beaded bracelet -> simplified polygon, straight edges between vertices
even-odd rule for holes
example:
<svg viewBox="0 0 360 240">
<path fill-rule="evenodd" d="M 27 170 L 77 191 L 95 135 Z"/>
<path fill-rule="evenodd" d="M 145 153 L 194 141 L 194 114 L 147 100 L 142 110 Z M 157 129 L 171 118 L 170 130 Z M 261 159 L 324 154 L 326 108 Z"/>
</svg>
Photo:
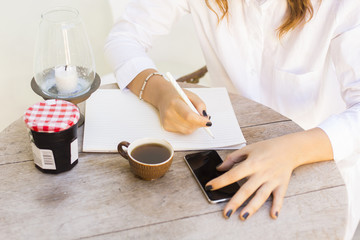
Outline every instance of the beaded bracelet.
<svg viewBox="0 0 360 240">
<path fill-rule="evenodd" d="M 155 75 L 164 76 L 160 73 L 158 72 L 154 72 L 150 74 L 149 74 L 144 81 L 144 82 L 140 91 L 139 95 L 139 99 L 142 100 L 142 98 L 143 92 L 149 79 L 153 76 Z"/>
</svg>

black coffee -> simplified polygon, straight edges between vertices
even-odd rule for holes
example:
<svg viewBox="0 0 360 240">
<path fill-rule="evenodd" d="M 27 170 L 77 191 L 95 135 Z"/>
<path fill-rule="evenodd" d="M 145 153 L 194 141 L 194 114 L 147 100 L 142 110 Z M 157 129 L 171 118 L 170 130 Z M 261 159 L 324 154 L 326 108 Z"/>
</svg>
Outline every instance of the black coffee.
<svg viewBox="0 0 360 240">
<path fill-rule="evenodd" d="M 138 146 L 131 152 L 131 156 L 135 159 L 141 162 L 148 164 L 157 164 L 163 162 L 168 159 L 171 155 L 171 153 L 169 149 L 162 145 L 158 144 L 145 144 L 143 145 Z"/>
</svg>

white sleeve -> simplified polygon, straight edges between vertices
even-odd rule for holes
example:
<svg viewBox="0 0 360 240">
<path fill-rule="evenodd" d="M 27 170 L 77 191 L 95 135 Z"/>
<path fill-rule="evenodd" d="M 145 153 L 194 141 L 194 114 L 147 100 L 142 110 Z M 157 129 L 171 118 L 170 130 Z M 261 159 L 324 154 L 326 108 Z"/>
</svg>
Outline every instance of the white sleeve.
<svg viewBox="0 0 360 240">
<path fill-rule="evenodd" d="M 360 17 L 359 12 L 360 8 L 360 4 L 354 2 L 358 1 L 353 1 L 353 6 L 348 6 L 349 4 L 345 4 L 347 9 L 342 11 L 342 16 L 339 16 L 339 25 L 335 32 L 336 36 L 332 39 L 330 51 L 340 85 L 342 98 L 346 104 L 346 111 L 331 116 L 318 126 L 325 131 L 330 139 L 332 145 L 335 162 L 339 162 L 354 154 L 360 154 Z M 344 1 L 348 3 L 352 1 Z"/>
<path fill-rule="evenodd" d="M 114 71 L 120 89 L 124 89 L 141 71 L 151 68 L 156 69 L 154 62 L 148 56 L 147 51 L 152 47 L 152 39 L 157 36 L 168 34 L 174 22 L 184 15 L 189 12 L 186 0 L 133 0 L 128 4 L 122 17 L 113 27 L 108 37 L 105 47 L 105 55 Z"/>
</svg>

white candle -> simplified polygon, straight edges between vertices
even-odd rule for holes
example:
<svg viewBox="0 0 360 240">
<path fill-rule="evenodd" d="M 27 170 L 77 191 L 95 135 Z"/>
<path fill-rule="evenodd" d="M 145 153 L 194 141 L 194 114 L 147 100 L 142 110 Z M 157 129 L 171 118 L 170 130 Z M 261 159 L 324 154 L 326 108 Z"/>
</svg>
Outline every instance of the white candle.
<svg viewBox="0 0 360 240">
<path fill-rule="evenodd" d="M 78 79 L 77 74 L 76 67 L 66 66 L 63 66 L 55 68 L 55 79 L 57 88 L 59 93 L 67 94 L 75 91 L 78 83 Z"/>
</svg>

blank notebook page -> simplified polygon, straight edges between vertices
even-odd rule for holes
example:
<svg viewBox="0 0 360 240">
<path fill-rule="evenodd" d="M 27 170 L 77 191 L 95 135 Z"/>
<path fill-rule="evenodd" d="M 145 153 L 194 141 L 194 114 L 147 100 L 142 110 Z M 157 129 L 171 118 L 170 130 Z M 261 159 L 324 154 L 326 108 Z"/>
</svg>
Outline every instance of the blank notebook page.
<svg viewBox="0 0 360 240">
<path fill-rule="evenodd" d="M 245 145 L 245 140 L 237 120 L 226 89 L 224 88 L 190 88 L 189 90 L 197 94 L 205 103 L 207 107 L 207 112 L 211 117 L 212 126 L 210 128 L 215 138 L 212 138 L 202 127 L 189 135 L 167 132 L 161 125 L 158 112 L 153 106 L 144 101 L 140 101 L 135 95 L 128 90 L 110 89 L 99 89 L 86 101 L 83 152 L 117 152 L 117 145 L 122 141 L 132 142 L 134 140 L 145 137 L 165 139 L 174 147 L 175 151 L 188 150 L 222 149 L 224 148 L 235 149 Z"/>
</svg>

